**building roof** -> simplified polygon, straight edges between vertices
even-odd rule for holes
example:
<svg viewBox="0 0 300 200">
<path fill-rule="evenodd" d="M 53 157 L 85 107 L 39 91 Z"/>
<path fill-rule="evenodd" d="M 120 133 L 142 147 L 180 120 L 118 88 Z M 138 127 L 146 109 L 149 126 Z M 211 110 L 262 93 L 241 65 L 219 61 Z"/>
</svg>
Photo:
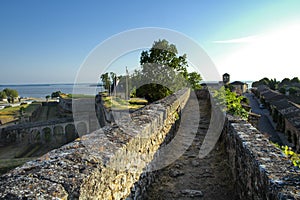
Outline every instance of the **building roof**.
<svg viewBox="0 0 300 200">
<path fill-rule="evenodd" d="M 257 87 L 257 91 L 261 93 L 261 92 L 269 89 L 266 85 L 260 85 Z"/>
<path fill-rule="evenodd" d="M 235 81 L 229 84 L 233 85 L 245 85 L 246 83 L 239 81 Z"/>
<path fill-rule="evenodd" d="M 266 89 L 262 91 L 261 90 L 260 94 L 262 97 L 263 98 L 267 101 L 269 102 L 276 101 L 284 99 L 286 99 L 286 96 L 276 91 L 270 89 Z"/>
<path fill-rule="evenodd" d="M 278 112 L 282 114 L 285 119 L 289 121 L 292 125 L 293 126 L 300 131 L 300 106 L 288 100 L 286 96 L 263 85 L 258 87 L 258 91 L 259 91 L 261 96 L 267 101 L 270 102 L 270 105 L 275 107 L 278 111 Z"/>
<path fill-rule="evenodd" d="M 282 99 L 277 101 L 272 102 L 272 105 L 278 110 L 284 109 L 292 106 L 290 102 L 286 99 Z"/>
</svg>

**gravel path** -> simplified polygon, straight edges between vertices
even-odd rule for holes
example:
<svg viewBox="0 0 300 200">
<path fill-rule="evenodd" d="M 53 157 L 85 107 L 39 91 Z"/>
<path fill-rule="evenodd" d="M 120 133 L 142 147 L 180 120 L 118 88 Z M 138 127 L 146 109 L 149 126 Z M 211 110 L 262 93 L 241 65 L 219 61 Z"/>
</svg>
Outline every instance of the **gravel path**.
<svg viewBox="0 0 300 200">
<path fill-rule="evenodd" d="M 183 155 L 173 163 L 158 172 L 158 179 L 154 182 L 146 195 L 143 199 L 156 200 L 171 200 L 175 199 L 186 200 L 194 199 L 223 200 L 231 200 L 235 199 L 234 190 L 231 176 L 231 172 L 226 161 L 226 156 L 224 152 L 224 147 L 218 143 L 209 155 L 202 159 L 198 157 L 200 147 L 207 131 L 209 124 L 210 112 L 205 100 L 199 100 L 201 117 L 197 133 L 191 145 Z M 189 106 L 190 101 L 186 107 L 188 113 L 192 115 L 194 112 Z"/>
</svg>

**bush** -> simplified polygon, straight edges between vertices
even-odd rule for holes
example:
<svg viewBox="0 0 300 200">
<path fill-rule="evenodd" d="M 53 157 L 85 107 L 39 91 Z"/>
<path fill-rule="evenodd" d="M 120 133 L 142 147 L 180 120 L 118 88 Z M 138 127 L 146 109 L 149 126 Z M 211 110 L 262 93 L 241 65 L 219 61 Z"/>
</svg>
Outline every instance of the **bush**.
<svg viewBox="0 0 300 200">
<path fill-rule="evenodd" d="M 172 92 L 172 91 L 166 87 L 159 84 L 152 83 L 150 84 L 146 84 L 140 87 L 136 90 L 136 96 L 139 97 L 144 98 L 150 103 L 151 103 L 158 100 L 163 98 L 173 93 Z"/>
<path fill-rule="evenodd" d="M 214 96 L 219 106 L 223 107 L 226 112 L 233 115 L 242 117 L 243 119 L 247 119 L 249 114 L 242 106 L 241 102 L 244 97 L 242 96 L 237 96 L 236 93 L 231 92 L 229 89 L 225 89 L 223 86 L 220 90 L 215 91 Z"/>
</svg>

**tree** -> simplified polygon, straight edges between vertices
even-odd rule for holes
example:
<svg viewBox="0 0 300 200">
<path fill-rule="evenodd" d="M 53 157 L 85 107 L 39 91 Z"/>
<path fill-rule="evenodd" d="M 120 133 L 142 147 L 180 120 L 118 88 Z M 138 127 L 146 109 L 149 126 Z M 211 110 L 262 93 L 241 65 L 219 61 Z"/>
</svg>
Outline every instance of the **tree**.
<svg viewBox="0 0 300 200">
<path fill-rule="evenodd" d="M 18 90 L 14 90 L 9 88 L 6 88 L 2 91 L 5 93 L 9 100 L 9 104 L 10 102 L 14 103 L 14 98 L 18 97 L 19 95 L 17 91 Z"/>
<path fill-rule="evenodd" d="M 51 95 L 51 98 L 56 98 L 60 96 L 61 93 L 62 95 L 62 92 L 60 91 L 55 91 L 57 92 L 53 92 Z"/>
<path fill-rule="evenodd" d="M 111 81 L 109 75 L 108 71 L 107 73 L 101 75 L 101 77 L 100 77 L 102 81 L 104 88 L 104 89 L 109 90 L 110 90 Z"/>
<path fill-rule="evenodd" d="M 145 84 L 140 87 L 136 90 L 136 96 L 141 97 L 143 97 L 150 103 L 158 100 L 164 98 L 164 97 L 169 95 L 172 94 L 172 91 L 168 89 L 169 88 L 163 86 L 159 84 L 149 83 L 151 84 Z"/>
<path fill-rule="evenodd" d="M 291 83 L 300 83 L 300 81 L 298 77 L 294 77 L 291 81 Z"/>
<path fill-rule="evenodd" d="M 197 89 L 201 89 L 200 81 L 202 80 L 201 75 L 196 72 L 192 72 L 188 74 L 188 79 L 190 86 L 191 84 L 192 89 L 196 90 Z"/>
<path fill-rule="evenodd" d="M 157 100 L 166 96 L 186 86 L 190 80 L 192 87 L 198 88 L 197 83 L 201 79 L 200 75 L 196 75 L 196 73 L 188 74 L 187 69 L 188 66 L 186 58 L 186 54 L 178 55 L 177 47 L 173 44 L 169 44 L 167 40 L 163 39 L 163 40 L 154 41 L 152 48 L 148 51 L 142 51 L 140 59 L 140 64 L 142 65 L 142 69 L 140 74 L 140 78 L 136 78 L 138 81 L 142 80 L 142 83 L 149 85 L 141 88 L 137 88 L 136 93 L 137 96 L 144 95 L 139 97 L 149 97 L 151 102 Z M 162 94 L 157 94 L 159 92 Z"/>
<path fill-rule="evenodd" d="M 48 101 L 51 96 L 49 95 L 48 95 L 45 97 L 47 102 L 48 102 Z"/>
<path fill-rule="evenodd" d="M 284 78 L 281 82 L 282 85 L 288 85 L 289 84 L 291 80 L 288 78 Z"/>
<path fill-rule="evenodd" d="M 285 94 L 286 94 L 286 87 L 281 87 L 279 90 L 280 93 Z"/>
<path fill-rule="evenodd" d="M 170 44 L 167 40 L 163 39 L 163 40 L 154 41 L 152 48 L 148 51 L 144 51 L 141 53 L 140 64 L 142 65 L 143 69 L 144 70 L 142 70 L 144 74 L 148 72 L 146 68 L 149 66 L 143 66 L 145 64 L 150 63 L 154 63 L 158 65 L 157 67 L 166 66 L 170 67 L 181 74 L 183 77 L 187 78 L 188 72 L 187 74 L 187 69 L 188 65 L 186 59 L 186 54 L 185 54 L 181 56 L 177 55 L 178 53 L 176 46 L 174 44 Z"/>
<path fill-rule="evenodd" d="M 276 78 L 272 79 L 271 79 L 268 84 L 269 88 L 273 90 L 276 90 L 278 87 L 278 83 L 279 83 L 276 79 Z"/>
<path fill-rule="evenodd" d="M 4 91 L 0 91 L 0 99 L 6 99 L 7 97 L 6 93 Z"/>
<path fill-rule="evenodd" d="M 289 90 L 288 90 L 290 95 L 295 95 L 299 89 L 296 87 L 290 87 Z"/>
</svg>

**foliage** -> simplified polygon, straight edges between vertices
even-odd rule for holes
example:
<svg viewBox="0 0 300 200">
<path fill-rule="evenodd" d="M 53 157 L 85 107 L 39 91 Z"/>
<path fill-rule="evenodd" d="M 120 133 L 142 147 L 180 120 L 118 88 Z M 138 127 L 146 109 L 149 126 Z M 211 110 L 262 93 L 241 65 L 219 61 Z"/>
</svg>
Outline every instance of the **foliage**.
<svg viewBox="0 0 300 200">
<path fill-rule="evenodd" d="M 146 84 L 140 87 L 136 90 L 136 95 L 139 97 L 144 97 L 147 101 L 151 103 L 152 102 L 156 101 L 165 97 L 171 94 L 173 92 L 166 87 L 159 84 L 149 83 L 151 84 Z"/>
<path fill-rule="evenodd" d="M 293 95 L 297 93 L 297 91 L 298 91 L 300 90 L 296 87 L 290 87 L 289 90 L 288 90 L 290 95 Z"/>
<path fill-rule="evenodd" d="M 150 103 L 156 100 L 163 98 L 172 93 L 184 87 L 186 87 L 188 82 L 190 82 L 191 87 L 195 89 L 200 88 L 200 84 L 201 76 L 195 72 L 189 73 L 187 71 L 188 63 L 187 65 L 186 54 L 178 55 L 177 47 L 173 44 L 169 44 L 167 40 L 163 39 L 163 40 L 154 41 L 152 48 L 148 51 L 142 51 L 140 59 L 140 63 L 142 67 L 141 71 L 136 70 L 131 78 L 132 87 L 137 86 L 136 95 L 139 97 L 145 97 Z M 145 84 L 146 86 L 138 87 Z"/>
<path fill-rule="evenodd" d="M 300 83 L 300 81 L 298 77 L 294 77 L 291 81 L 291 83 Z"/>
<path fill-rule="evenodd" d="M 45 97 L 47 101 L 48 101 L 48 100 L 51 96 L 50 95 L 46 95 L 46 97 Z"/>
<path fill-rule="evenodd" d="M 14 103 L 14 98 L 18 97 L 19 95 L 17 90 L 14 90 L 9 88 L 5 88 L 0 94 L 0 99 L 8 98 L 7 99 L 9 103 Z"/>
<path fill-rule="evenodd" d="M 281 82 L 280 84 L 285 85 L 290 84 L 291 80 L 288 78 L 284 78 Z"/>
<path fill-rule="evenodd" d="M 6 93 L 4 91 L 0 91 L 0 99 L 6 99 L 7 97 Z"/>
<path fill-rule="evenodd" d="M 147 104 L 147 101 L 143 99 L 137 99 L 125 100 L 115 96 L 102 96 L 102 100 L 104 101 L 104 106 L 109 109 L 110 108 L 121 110 L 128 110 L 126 109 L 134 110 L 138 109 L 142 107 Z"/>
<path fill-rule="evenodd" d="M 147 105 L 148 104 L 147 100 L 139 98 L 131 98 L 129 101 L 130 104 L 141 105 Z"/>
<path fill-rule="evenodd" d="M 242 101 L 244 97 L 242 96 L 237 96 L 236 93 L 230 91 L 228 88 L 223 87 L 214 92 L 214 97 L 217 102 L 218 105 L 224 108 L 222 109 L 232 115 L 243 117 L 241 118 L 246 119 L 248 118 L 248 113 L 242 106 L 241 101 Z"/>
<path fill-rule="evenodd" d="M 256 81 L 252 83 L 252 87 L 258 87 L 260 85 L 264 85 L 268 86 L 268 84 L 270 80 L 269 79 L 265 77 L 265 78 L 262 79 L 258 81 Z"/>
<path fill-rule="evenodd" d="M 196 72 L 192 72 L 188 74 L 188 81 L 191 86 L 191 88 L 195 90 L 200 89 L 201 89 L 200 81 L 202 80 L 201 75 Z"/>
<path fill-rule="evenodd" d="M 8 96 L 6 97 L 15 98 L 19 96 L 17 91 L 9 88 L 6 88 L 2 91 Z"/>
<path fill-rule="evenodd" d="M 274 145 L 282 150 L 285 155 L 289 157 L 289 158 L 292 162 L 295 167 L 300 167 L 300 155 L 294 152 L 294 150 L 293 152 L 291 148 L 286 145 L 285 146 L 281 146 L 275 143 Z"/>
<path fill-rule="evenodd" d="M 241 102 L 242 103 L 246 103 L 244 104 L 250 105 L 250 100 L 247 98 L 243 96 L 240 97 L 242 97 Z"/>
<path fill-rule="evenodd" d="M 60 96 L 62 93 L 61 91 L 55 91 L 57 92 L 53 92 L 51 95 L 51 98 L 55 98 Z"/>
<path fill-rule="evenodd" d="M 269 89 L 276 90 L 278 87 L 279 82 L 275 79 L 271 79 L 268 84 L 268 86 L 271 88 Z"/>
<path fill-rule="evenodd" d="M 110 77 L 108 72 L 103 74 L 100 76 L 100 77 L 103 83 L 104 88 L 107 90 L 111 89 L 110 88 L 111 82 Z"/>
<path fill-rule="evenodd" d="M 275 79 L 262 78 L 264 79 L 262 79 L 258 81 L 256 81 L 252 83 L 252 87 L 257 87 L 261 85 L 265 85 L 269 87 L 271 89 L 276 90 L 278 87 L 279 82 L 274 78 Z"/>
<path fill-rule="evenodd" d="M 186 59 L 186 54 L 185 54 L 181 56 L 177 56 L 178 52 L 176 46 L 173 44 L 169 44 L 168 40 L 162 39 L 164 40 L 155 41 L 153 44 L 152 48 L 148 51 L 144 51 L 141 53 L 140 64 L 142 65 L 148 63 L 155 63 L 162 66 L 168 66 L 179 72 L 185 77 L 187 77 L 187 69 L 188 65 Z M 143 71 L 144 73 L 144 69 L 143 67 Z"/>
<path fill-rule="evenodd" d="M 280 93 L 285 94 L 286 94 L 286 88 L 284 87 L 280 87 L 279 90 Z"/>
<path fill-rule="evenodd" d="M 103 74 L 100 77 L 101 80 L 103 84 L 104 88 L 105 89 L 109 91 L 109 93 L 115 89 L 113 83 L 114 83 L 118 80 L 116 79 L 120 79 L 122 77 L 117 77 L 116 73 L 112 72 L 107 72 Z"/>
</svg>

